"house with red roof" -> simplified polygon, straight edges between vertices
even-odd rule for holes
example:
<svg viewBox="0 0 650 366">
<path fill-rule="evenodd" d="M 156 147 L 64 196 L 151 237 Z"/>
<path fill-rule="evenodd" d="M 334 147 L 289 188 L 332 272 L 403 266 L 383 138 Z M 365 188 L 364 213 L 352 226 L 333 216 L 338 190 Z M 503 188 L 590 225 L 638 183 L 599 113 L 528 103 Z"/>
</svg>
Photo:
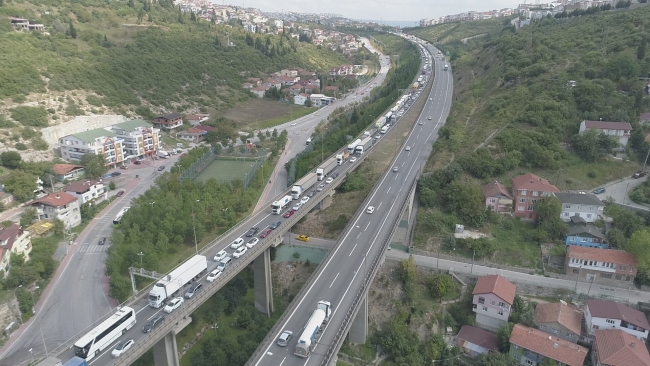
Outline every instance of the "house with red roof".
<svg viewBox="0 0 650 366">
<path fill-rule="evenodd" d="M 496 181 L 487 184 L 482 187 L 485 200 L 486 207 L 489 207 L 493 212 L 500 213 L 510 213 L 512 209 L 513 205 L 513 198 L 507 188 L 502 184 Z"/>
<path fill-rule="evenodd" d="M 56 176 L 58 181 L 62 182 L 65 180 L 75 180 L 83 178 L 85 175 L 85 169 L 82 165 L 68 164 L 56 164 L 53 166 L 53 170 Z"/>
<path fill-rule="evenodd" d="M 178 133 L 177 136 L 180 139 L 188 141 L 195 143 L 198 143 L 204 140 L 204 137 L 207 132 L 203 130 L 199 129 L 195 127 L 191 127 L 186 130 Z"/>
<path fill-rule="evenodd" d="M 266 86 L 260 86 L 258 87 L 257 87 L 250 89 L 251 93 L 255 94 L 258 98 L 264 98 L 266 91 L 270 88 Z"/>
<path fill-rule="evenodd" d="M 207 114 L 190 114 L 185 116 L 186 119 L 190 125 L 195 126 L 199 125 L 203 122 L 207 121 L 209 119 L 209 115 Z"/>
<path fill-rule="evenodd" d="M 80 207 L 77 197 L 74 196 L 65 192 L 55 192 L 47 195 L 28 203 L 30 205 L 36 209 L 36 215 L 35 219 L 39 221 L 47 219 L 51 220 L 56 219 L 63 221 L 65 227 L 70 228 L 78 226 L 81 222 Z"/>
<path fill-rule="evenodd" d="M 578 307 L 574 305 L 562 302 L 560 303 L 552 303 L 538 304 L 535 308 L 535 325 L 541 330 L 549 334 L 553 335 L 576 344 L 581 335 L 582 313 Z"/>
<path fill-rule="evenodd" d="M 78 198 L 80 206 L 91 201 L 100 202 L 107 198 L 107 190 L 104 184 L 101 180 L 89 180 L 82 180 L 71 182 L 65 185 L 64 191 Z"/>
<path fill-rule="evenodd" d="M 515 324 L 510 337 L 510 346 L 509 355 L 521 365 L 539 365 L 547 358 L 554 360 L 560 365 L 573 366 L 583 366 L 589 349 L 560 338 L 556 337 L 537 329 L 531 328 L 521 324 Z"/>
<path fill-rule="evenodd" d="M 585 325 L 590 338 L 594 337 L 597 330 L 618 329 L 645 343 L 648 337 L 650 326 L 644 313 L 621 303 L 608 300 L 592 299 L 587 301 L 587 305 L 585 309 Z"/>
<path fill-rule="evenodd" d="M 634 255 L 623 250 L 605 249 L 593 247 L 573 245 L 568 245 L 565 260 L 565 273 L 582 281 L 602 285 L 627 287 L 632 286 L 638 268 L 637 261 Z"/>
<path fill-rule="evenodd" d="M 513 303 L 516 290 L 516 285 L 499 275 L 480 276 L 473 291 L 473 310 L 476 314 L 476 325 L 481 328 L 492 331 L 496 331 L 500 327 L 507 324 Z"/>
<path fill-rule="evenodd" d="M 0 230 L 0 271 L 2 271 L 5 276 L 7 275 L 10 262 L 11 253 L 22 254 L 26 260 L 29 260 L 29 254 L 32 249 L 31 236 L 29 232 L 25 230 L 18 224 L 15 223 L 10 226 Z"/>
<path fill-rule="evenodd" d="M 545 179 L 530 173 L 528 173 L 512 178 L 512 195 L 514 199 L 514 214 L 518 217 L 534 220 L 536 216 L 534 207 L 536 202 L 541 199 L 552 196 L 555 192 L 559 192 L 558 188 Z"/>
<path fill-rule="evenodd" d="M 498 343 L 495 334 L 485 331 L 485 330 L 468 325 L 464 325 L 459 332 L 457 336 L 457 344 L 463 353 L 471 357 L 475 357 L 493 351 L 498 352 Z"/>
<path fill-rule="evenodd" d="M 644 344 L 632 336 L 620 330 L 597 330 L 595 333 L 595 339 L 592 351 L 592 365 L 603 366 L 646 366 L 650 365 L 650 355 Z"/>
<path fill-rule="evenodd" d="M 641 114 L 639 120 L 639 124 L 642 125 L 650 124 L 650 112 L 646 112 Z"/>
<path fill-rule="evenodd" d="M 581 134 L 588 130 L 597 130 L 606 135 L 611 136 L 617 138 L 621 147 L 623 148 L 627 145 L 629 138 L 631 135 L 632 127 L 630 123 L 624 122 L 591 121 L 586 120 L 581 122 L 579 132 Z"/>
</svg>

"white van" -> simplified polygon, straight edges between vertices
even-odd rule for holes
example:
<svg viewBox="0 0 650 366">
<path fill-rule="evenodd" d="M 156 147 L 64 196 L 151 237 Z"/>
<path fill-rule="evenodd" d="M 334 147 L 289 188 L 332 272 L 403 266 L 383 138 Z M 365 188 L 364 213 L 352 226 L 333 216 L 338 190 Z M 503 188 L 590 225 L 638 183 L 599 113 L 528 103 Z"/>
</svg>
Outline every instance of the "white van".
<svg viewBox="0 0 650 366">
<path fill-rule="evenodd" d="M 381 134 L 385 134 L 388 130 L 389 127 L 386 125 L 382 127 L 380 131 Z"/>
<path fill-rule="evenodd" d="M 306 142 L 306 145 L 309 145 L 311 143 L 312 139 L 313 138 L 309 137 Z"/>
<path fill-rule="evenodd" d="M 227 266 L 231 264 L 232 260 L 233 259 L 229 256 L 228 256 L 221 260 L 217 267 L 217 269 L 218 269 L 223 272 Z"/>
</svg>

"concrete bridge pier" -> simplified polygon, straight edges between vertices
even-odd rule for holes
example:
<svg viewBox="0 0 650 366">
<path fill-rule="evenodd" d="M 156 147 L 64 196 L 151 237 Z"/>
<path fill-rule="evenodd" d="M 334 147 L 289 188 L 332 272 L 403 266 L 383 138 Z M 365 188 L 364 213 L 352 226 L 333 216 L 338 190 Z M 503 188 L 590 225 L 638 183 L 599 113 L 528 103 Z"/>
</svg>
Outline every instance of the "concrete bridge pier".
<svg viewBox="0 0 650 366">
<path fill-rule="evenodd" d="M 322 210 L 328 208 L 332 203 L 333 190 L 332 190 L 325 196 L 319 204 L 319 209 Z"/>
<path fill-rule="evenodd" d="M 417 186 L 415 186 L 411 191 L 409 194 L 408 201 L 408 213 L 407 220 L 410 221 L 410 218 L 412 217 L 412 211 L 414 208 L 415 195 L 417 188 Z M 409 225 L 410 225 L 410 223 L 409 221 Z"/>
<path fill-rule="evenodd" d="M 271 268 L 270 251 L 270 246 L 256 258 L 253 263 L 254 271 L 254 293 L 255 305 L 258 310 L 270 317 L 270 316 L 274 309 L 273 303 L 272 282 Z"/>
<path fill-rule="evenodd" d="M 367 291 L 361 303 L 359 307 L 358 311 L 353 321 L 349 331 L 349 342 L 357 344 L 365 344 L 368 332 L 368 304 Z"/>
<path fill-rule="evenodd" d="M 176 339 L 176 335 L 186 326 L 191 323 L 191 317 L 186 317 L 181 320 L 173 330 L 158 341 L 153 348 L 155 366 L 180 366 L 179 355 Z"/>
</svg>

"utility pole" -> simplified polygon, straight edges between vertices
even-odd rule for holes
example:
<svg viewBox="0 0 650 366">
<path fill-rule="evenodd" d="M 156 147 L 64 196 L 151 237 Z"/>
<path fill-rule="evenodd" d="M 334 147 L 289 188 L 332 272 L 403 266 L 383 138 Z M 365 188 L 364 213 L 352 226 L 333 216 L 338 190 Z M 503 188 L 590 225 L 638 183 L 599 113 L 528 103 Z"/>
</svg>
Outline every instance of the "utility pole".
<svg viewBox="0 0 650 366">
<path fill-rule="evenodd" d="M 193 223 L 194 239 L 196 254 L 198 254 L 198 247 L 196 235 L 196 234 L 195 215 L 193 205 L 192 208 L 192 213 Z M 200 200 L 196 200 L 197 203 L 201 201 Z"/>
<path fill-rule="evenodd" d="M 141 266 L 142 269 L 143 263 L 142 261 L 144 260 L 142 258 L 144 254 L 142 251 L 137 254 L 140 258 Z"/>
<path fill-rule="evenodd" d="M 472 264 L 471 269 L 471 274 L 473 274 L 474 259 L 475 257 L 475 249 L 473 252 Z"/>
</svg>

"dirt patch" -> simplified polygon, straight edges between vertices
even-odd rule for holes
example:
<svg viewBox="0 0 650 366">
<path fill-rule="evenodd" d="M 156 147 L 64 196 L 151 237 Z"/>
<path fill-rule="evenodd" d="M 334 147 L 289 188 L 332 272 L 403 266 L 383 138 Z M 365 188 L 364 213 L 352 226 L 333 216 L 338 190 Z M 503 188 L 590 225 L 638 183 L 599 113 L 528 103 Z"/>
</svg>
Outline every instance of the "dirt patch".
<svg viewBox="0 0 650 366">
<path fill-rule="evenodd" d="M 397 310 L 402 304 L 404 295 L 401 281 L 398 276 L 398 270 L 396 266 L 384 265 L 380 269 L 372 284 L 368 294 L 369 306 L 369 328 L 375 331 L 381 330 L 386 323 L 394 316 Z"/>
<path fill-rule="evenodd" d="M 293 294 L 296 294 L 305 283 L 313 271 L 316 265 L 307 266 L 303 263 L 299 262 L 291 262 L 287 263 L 276 263 L 272 264 L 272 268 L 274 293 L 275 293 L 281 296 L 289 296 Z"/>
<path fill-rule="evenodd" d="M 246 103 L 240 103 L 223 114 L 223 117 L 235 121 L 244 125 L 250 124 L 266 120 L 282 117 L 290 114 L 292 110 L 296 108 L 294 105 L 266 99 L 255 98 L 245 102 Z"/>
</svg>

